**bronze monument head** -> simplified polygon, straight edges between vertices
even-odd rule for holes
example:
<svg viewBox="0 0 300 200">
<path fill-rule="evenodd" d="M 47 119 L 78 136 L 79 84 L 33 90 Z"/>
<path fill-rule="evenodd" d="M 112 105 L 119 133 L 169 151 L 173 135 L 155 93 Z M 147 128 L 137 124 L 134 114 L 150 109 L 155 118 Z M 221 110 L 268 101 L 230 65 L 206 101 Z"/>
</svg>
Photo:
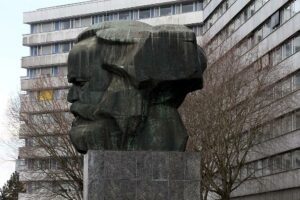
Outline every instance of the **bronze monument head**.
<svg viewBox="0 0 300 200">
<path fill-rule="evenodd" d="M 202 74 L 206 67 L 206 58 L 201 48 L 197 45 L 195 34 L 185 26 L 179 25 L 171 25 L 151 26 L 141 22 L 130 21 L 104 22 L 99 26 L 94 26 L 86 30 L 79 35 L 76 44 L 70 52 L 68 59 L 68 81 L 73 84 L 69 92 L 68 101 L 72 103 L 71 110 L 75 117 L 70 134 L 71 139 L 77 150 L 84 153 L 91 149 L 114 150 L 141 150 L 184 151 L 188 136 L 177 110 L 183 101 L 187 93 L 202 88 Z"/>
</svg>

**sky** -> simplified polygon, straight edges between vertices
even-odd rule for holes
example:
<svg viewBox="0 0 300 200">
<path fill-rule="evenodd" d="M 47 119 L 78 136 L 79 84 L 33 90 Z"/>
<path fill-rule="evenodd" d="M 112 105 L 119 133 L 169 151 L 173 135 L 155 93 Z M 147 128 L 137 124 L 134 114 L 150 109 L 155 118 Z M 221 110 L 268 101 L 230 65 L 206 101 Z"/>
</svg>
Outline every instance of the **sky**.
<svg viewBox="0 0 300 200">
<path fill-rule="evenodd" d="M 10 98 L 17 96 L 20 91 L 20 76 L 25 76 L 27 72 L 23 69 L 21 69 L 21 56 L 29 56 L 29 47 L 22 47 L 22 35 L 29 33 L 30 29 L 29 25 L 23 25 L 23 12 L 37 10 L 35 9 L 46 7 L 79 2 L 85 0 L 6 0 L 1 2 L 0 15 L 0 22 L 1 26 L 0 35 L 0 39 L 2 46 L 0 49 L 0 189 L 15 170 L 15 160 L 17 156 L 17 145 L 12 144 L 12 141 L 16 140 L 11 135 L 8 130 L 6 112 L 7 106 Z"/>
</svg>

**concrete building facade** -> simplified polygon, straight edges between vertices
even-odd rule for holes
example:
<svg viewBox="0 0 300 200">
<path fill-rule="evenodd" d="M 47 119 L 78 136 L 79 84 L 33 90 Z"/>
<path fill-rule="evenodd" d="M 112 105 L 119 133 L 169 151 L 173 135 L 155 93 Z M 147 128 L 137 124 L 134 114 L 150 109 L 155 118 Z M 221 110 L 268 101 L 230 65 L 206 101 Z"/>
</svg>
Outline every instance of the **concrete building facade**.
<svg viewBox="0 0 300 200">
<path fill-rule="evenodd" d="M 249 61 L 248 65 L 259 61 L 274 68 L 272 79 L 270 83 L 270 94 L 275 101 L 289 99 L 295 99 L 293 106 L 283 112 L 276 113 L 274 119 L 263 125 L 263 130 L 267 136 L 264 143 L 270 146 L 276 143 L 284 144 L 274 148 L 266 149 L 265 154 L 253 155 L 249 160 L 249 166 L 246 171 L 254 168 L 257 175 L 264 184 L 259 185 L 250 180 L 232 194 L 233 199 L 265 199 L 280 200 L 284 199 L 299 200 L 300 188 L 300 83 L 300 26 L 300 0 L 150 0 L 146 1 L 134 0 L 93 0 L 84 2 L 40 9 L 24 13 L 24 23 L 30 25 L 30 33 L 23 34 L 23 45 L 29 47 L 30 55 L 22 58 L 21 66 L 27 70 L 27 76 L 21 78 L 21 89 L 24 93 L 21 101 L 32 102 L 33 107 L 31 111 L 28 107 L 20 110 L 28 116 L 41 113 L 34 109 L 34 102 L 41 100 L 42 92 L 51 94 L 48 100 L 55 101 L 60 101 L 62 96 L 66 95 L 69 86 L 66 80 L 67 69 L 66 64 L 68 53 L 72 47 L 75 39 L 80 32 L 90 25 L 113 20 L 138 20 L 152 25 L 167 24 L 184 24 L 194 30 L 199 44 L 208 46 L 207 51 L 210 63 L 215 62 L 222 55 L 210 56 L 221 47 L 238 48 L 242 59 L 255 51 L 258 56 Z M 19 199 L 29 199 L 40 192 L 38 185 L 46 181 L 42 178 L 35 175 L 37 167 L 42 160 L 46 162 L 49 170 L 56 170 L 55 161 L 40 153 L 39 147 L 35 147 L 33 138 L 24 132 L 20 132 L 20 138 L 25 140 L 25 147 L 20 148 L 17 169 L 20 173 L 21 180 L 26 184 L 27 192 L 19 195 Z M 47 79 L 51 80 L 51 85 L 36 87 L 35 80 L 41 78 L 45 78 L 45 74 Z M 29 155 L 24 152 L 29 149 L 33 152 Z"/>
</svg>

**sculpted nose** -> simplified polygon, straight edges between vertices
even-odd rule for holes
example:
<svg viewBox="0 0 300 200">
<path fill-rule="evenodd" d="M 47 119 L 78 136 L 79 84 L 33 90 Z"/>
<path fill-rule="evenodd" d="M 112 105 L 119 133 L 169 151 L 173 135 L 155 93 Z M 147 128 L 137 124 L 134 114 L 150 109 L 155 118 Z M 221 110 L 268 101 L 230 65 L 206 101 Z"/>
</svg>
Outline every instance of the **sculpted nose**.
<svg viewBox="0 0 300 200">
<path fill-rule="evenodd" d="M 69 90 L 67 98 L 68 102 L 73 103 L 79 100 L 79 92 L 78 87 L 73 85 Z"/>
</svg>

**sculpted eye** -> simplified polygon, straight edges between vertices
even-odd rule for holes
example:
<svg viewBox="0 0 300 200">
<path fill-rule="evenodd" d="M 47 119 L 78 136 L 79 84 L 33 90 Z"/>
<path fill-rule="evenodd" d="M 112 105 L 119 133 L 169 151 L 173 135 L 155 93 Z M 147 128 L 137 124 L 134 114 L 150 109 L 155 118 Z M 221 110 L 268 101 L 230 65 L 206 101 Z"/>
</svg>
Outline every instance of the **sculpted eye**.
<svg viewBox="0 0 300 200">
<path fill-rule="evenodd" d="M 80 87 L 82 87 L 88 82 L 84 81 L 73 81 L 73 85 Z"/>
</svg>

